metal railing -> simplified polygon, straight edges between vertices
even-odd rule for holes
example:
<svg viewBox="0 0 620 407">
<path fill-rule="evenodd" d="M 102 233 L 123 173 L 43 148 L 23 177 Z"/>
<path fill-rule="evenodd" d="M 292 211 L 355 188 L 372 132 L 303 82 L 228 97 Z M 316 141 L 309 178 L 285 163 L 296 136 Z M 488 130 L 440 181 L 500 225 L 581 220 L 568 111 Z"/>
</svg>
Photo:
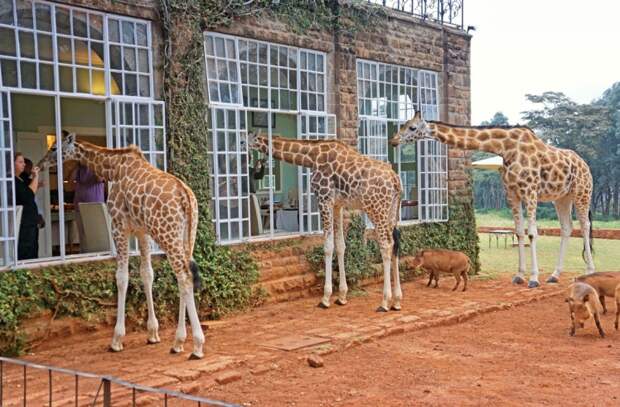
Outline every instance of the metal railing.
<svg viewBox="0 0 620 407">
<path fill-rule="evenodd" d="M 463 12 L 464 0 L 368 0 L 369 3 L 378 4 L 387 7 L 419 17 L 425 20 L 429 20 L 446 25 L 461 29 L 464 29 L 464 14 Z"/>
<path fill-rule="evenodd" d="M 139 396 L 150 395 L 160 396 L 163 406 L 167 406 L 172 399 L 194 402 L 196 406 L 236 406 L 238 405 L 201 397 L 194 396 L 175 391 L 155 388 L 136 384 L 110 376 L 105 376 L 74 370 L 38 364 L 12 358 L 0 357 L 0 406 L 4 406 L 7 393 L 5 378 L 10 379 L 17 383 L 22 382 L 14 386 L 21 390 L 21 400 L 24 407 L 28 406 L 28 396 L 29 392 L 28 379 L 28 369 L 36 369 L 47 373 L 47 391 L 37 391 L 37 400 L 30 400 L 37 405 L 41 405 L 42 397 L 47 398 L 47 406 L 53 406 L 54 400 L 54 373 L 69 376 L 73 376 L 74 380 L 72 392 L 75 406 L 95 406 L 99 402 L 105 407 L 111 407 L 113 399 L 112 384 L 120 386 L 127 391 L 122 396 L 124 402 L 126 397 L 131 397 L 131 405 L 135 407 Z M 85 401 L 89 396 L 80 395 L 80 379 L 91 379 L 99 383 L 92 400 Z M 8 366 L 16 368 L 14 374 L 9 378 L 6 371 Z M 119 402 L 122 397 L 117 397 L 114 401 Z M 65 395 L 67 390 L 66 385 L 63 389 Z M 16 405 L 14 399 L 12 405 Z M 40 388 L 42 383 L 38 383 Z M 46 397 L 43 393 L 48 393 Z M 63 402 L 67 402 L 66 397 Z"/>
</svg>

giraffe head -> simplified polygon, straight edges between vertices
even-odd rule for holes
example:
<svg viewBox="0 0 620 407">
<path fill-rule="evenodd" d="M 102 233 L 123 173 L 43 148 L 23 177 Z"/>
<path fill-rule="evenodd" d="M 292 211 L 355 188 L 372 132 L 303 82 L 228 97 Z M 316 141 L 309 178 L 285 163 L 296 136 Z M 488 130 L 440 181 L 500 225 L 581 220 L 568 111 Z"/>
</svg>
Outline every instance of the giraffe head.
<svg viewBox="0 0 620 407">
<path fill-rule="evenodd" d="M 63 161 L 75 160 L 79 159 L 76 146 L 76 137 L 75 133 L 69 133 L 63 129 L 62 133 L 61 154 L 62 152 Z M 53 144 L 44 157 L 39 162 L 37 166 L 43 170 L 46 167 L 53 167 L 57 165 L 57 149 L 56 144 Z"/>
<path fill-rule="evenodd" d="M 426 121 L 421 116 L 419 111 L 415 113 L 414 117 L 401 126 L 398 132 L 394 135 L 390 141 L 390 144 L 395 147 L 401 144 L 408 144 L 416 142 L 418 140 L 431 138 L 431 130 Z"/>
<path fill-rule="evenodd" d="M 261 135 L 261 130 L 259 130 L 257 134 L 251 131 L 247 132 L 247 146 L 250 151 L 253 150 L 265 152 L 268 150 L 268 140 L 266 136 Z"/>
</svg>

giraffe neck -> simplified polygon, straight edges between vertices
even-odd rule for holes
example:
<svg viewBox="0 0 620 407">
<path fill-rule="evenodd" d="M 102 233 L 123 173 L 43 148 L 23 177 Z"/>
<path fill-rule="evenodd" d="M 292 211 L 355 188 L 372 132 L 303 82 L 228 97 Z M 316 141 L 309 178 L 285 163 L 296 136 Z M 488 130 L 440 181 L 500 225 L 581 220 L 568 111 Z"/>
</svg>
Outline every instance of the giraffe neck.
<svg viewBox="0 0 620 407">
<path fill-rule="evenodd" d="M 288 163 L 305 167 L 312 168 L 316 167 L 316 160 L 320 152 L 320 148 L 318 144 L 312 141 L 289 139 L 278 137 L 272 137 L 272 154 L 274 158 L 284 161 Z M 259 150 L 268 155 L 269 148 L 268 139 L 265 137 L 260 140 Z"/>
<path fill-rule="evenodd" d="M 121 176 L 121 166 L 127 166 L 127 160 L 135 160 L 137 152 L 132 148 L 120 149 L 114 150 L 86 143 L 76 143 L 76 158 L 82 165 L 86 166 L 99 177 L 109 181 L 117 181 Z"/>
<path fill-rule="evenodd" d="M 510 139 L 510 133 L 505 129 L 465 127 L 453 127 L 443 123 L 429 122 L 428 124 L 434 138 L 448 145 L 467 150 L 476 150 L 490 152 L 502 156 L 507 152 L 505 141 Z"/>
</svg>

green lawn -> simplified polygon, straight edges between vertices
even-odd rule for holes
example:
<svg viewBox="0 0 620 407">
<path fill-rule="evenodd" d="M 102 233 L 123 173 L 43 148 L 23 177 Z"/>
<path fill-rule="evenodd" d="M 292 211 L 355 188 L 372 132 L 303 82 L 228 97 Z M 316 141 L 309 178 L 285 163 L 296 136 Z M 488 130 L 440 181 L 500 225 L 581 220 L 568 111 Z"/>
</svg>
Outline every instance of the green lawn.
<svg viewBox="0 0 620 407">
<path fill-rule="evenodd" d="M 514 227 L 514 222 L 509 212 L 507 211 L 490 211 L 483 213 L 476 212 L 476 220 L 477 226 L 487 226 L 510 227 Z M 594 229 L 620 229 L 620 220 L 599 220 L 595 218 L 593 222 Z M 537 226 L 540 228 L 560 228 L 559 221 L 550 219 L 537 219 Z M 575 228 L 579 228 L 579 222 L 575 220 L 573 223 Z"/>
<path fill-rule="evenodd" d="M 491 276 L 495 274 L 504 272 L 515 273 L 518 269 L 518 247 L 511 247 L 510 238 L 508 242 L 508 249 L 503 247 L 503 238 L 500 238 L 500 245 L 497 249 L 494 237 L 489 248 L 487 234 L 479 233 L 480 243 L 480 258 L 482 267 L 481 276 Z M 597 271 L 620 271 L 620 240 L 610 240 L 594 239 L 594 261 Z M 540 236 L 537 241 L 537 255 L 540 274 L 553 273 L 559 253 L 560 237 Z M 564 270 L 582 273 L 585 269 L 585 264 L 581 257 L 582 247 L 582 240 L 578 238 L 571 238 L 564 263 Z M 531 249 L 526 246 L 526 272 L 528 277 L 531 264 Z"/>
<path fill-rule="evenodd" d="M 479 233 L 481 251 L 480 256 L 482 266 L 481 277 L 489 277 L 497 273 L 504 272 L 515 273 L 518 269 L 518 247 L 510 247 L 511 242 L 508 238 L 508 249 L 504 248 L 503 237 L 500 237 L 500 247 L 496 248 L 495 237 L 492 238 L 491 248 L 489 248 L 489 234 Z M 620 240 L 612 240 L 594 239 L 594 260 L 596 269 L 600 271 L 620 271 Z M 539 268 L 541 273 L 550 273 L 554 271 L 559 252 L 560 237 L 540 236 L 537 241 L 537 248 Z M 569 241 L 569 246 L 564 264 L 564 270 L 582 273 L 585 269 L 585 264 L 581 257 L 582 247 L 582 239 L 573 237 Z M 515 227 L 507 212 L 494 211 L 485 213 L 476 213 L 476 226 L 498 226 Z M 620 220 L 604 221 L 594 220 L 594 228 L 616 229 L 620 227 Z M 560 223 L 555 220 L 543 219 L 537 221 L 537 226 L 541 228 L 553 227 L 558 228 Z M 526 269 L 529 275 L 531 263 L 530 248 L 526 246 Z M 574 221 L 574 226 L 579 227 L 578 222 Z"/>
</svg>

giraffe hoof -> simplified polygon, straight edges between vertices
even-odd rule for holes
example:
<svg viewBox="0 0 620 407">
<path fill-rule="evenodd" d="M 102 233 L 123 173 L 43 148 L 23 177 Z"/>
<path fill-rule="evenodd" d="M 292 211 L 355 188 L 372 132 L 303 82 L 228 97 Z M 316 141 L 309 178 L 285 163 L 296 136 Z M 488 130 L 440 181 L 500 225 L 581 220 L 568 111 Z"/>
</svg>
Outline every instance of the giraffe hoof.
<svg viewBox="0 0 620 407">
<path fill-rule="evenodd" d="M 178 349 L 175 349 L 173 346 L 170 350 L 170 354 L 178 354 L 182 352 L 183 350 L 182 348 Z"/>
<path fill-rule="evenodd" d="M 192 352 L 189 357 L 188 360 L 199 360 L 203 358 L 204 356 L 197 355 L 197 354 Z"/>
<path fill-rule="evenodd" d="M 160 343 L 160 340 L 149 338 L 148 340 L 147 338 L 146 344 L 149 345 L 154 345 Z"/>
<path fill-rule="evenodd" d="M 345 300 L 337 299 L 335 302 L 335 304 L 342 306 L 347 304 L 347 301 Z"/>
<path fill-rule="evenodd" d="M 401 307 L 399 306 L 393 306 L 395 305 L 391 306 L 390 310 L 393 311 L 401 311 Z"/>
<path fill-rule="evenodd" d="M 321 302 L 316 306 L 319 308 L 324 309 L 328 309 L 329 307 L 330 306 L 326 305 L 322 302 Z"/>
<path fill-rule="evenodd" d="M 379 306 L 376 310 L 376 312 L 388 312 L 388 309 L 382 306 Z"/>
<path fill-rule="evenodd" d="M 554 276 L 550 276 L 546 281 L 546 283 L 552 284 L 559 283 L 559 279 L 558 278 Z"/>
<path fill-rule="evenodd" d="M 119 347 L 115 347 L 111 345 L 108 348 L 108 352 L 115 353 L 121 352 L 123 350 L 122 345 Z"/>
<path fill-rule="evenodd" d="M 524 280 L 521 276 L 517 275 L 513 277 L 512 282 L 514 284 L 524 284 L 525 281 Z"/>
<path fill-rule="evenodd" d="M 528 282 L 528 288 L 536 288 L 540 286 L 540 283 L 537 281 L 536 281 L 533 280 Z"/>
</svg>

